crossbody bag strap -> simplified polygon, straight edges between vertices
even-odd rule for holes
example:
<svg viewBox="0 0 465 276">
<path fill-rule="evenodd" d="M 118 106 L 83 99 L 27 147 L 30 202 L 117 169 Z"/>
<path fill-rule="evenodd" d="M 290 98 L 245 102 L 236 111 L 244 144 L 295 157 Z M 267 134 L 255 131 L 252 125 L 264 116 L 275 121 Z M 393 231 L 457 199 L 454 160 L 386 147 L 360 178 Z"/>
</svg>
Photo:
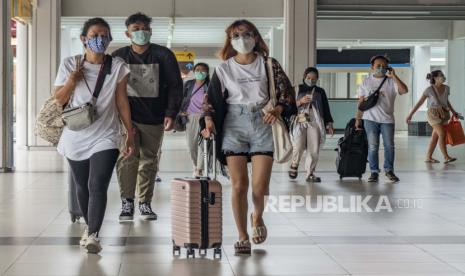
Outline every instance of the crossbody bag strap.
<svg viewBox="0 0 465 276">
<path fill-rule="evenodd" d="M 84 79 L 85 83 L 88 89 L 92 96 L 92 102 L 95 107 L 95 105 L 98 97 L 100 93 L 104 83 L 106 76 L 106 75 L 111 74 L 112 61 L 112 57 L 110 55 L 106 55 L 104 59 L 104 61 L 100 68 L 96 83 L 96 85 L 93 94 L 88 83 L 84 76 Z"/>
<path fill-rule="evenodd" d="M 375 89 L 375 93 L 379 92 L 386 81 L 388 77 L 386 76 L 385 76 L 381 83 L 377 89 L 376 91 Z"/>
<path fill-rule="evenodd" d="M 108 55 L 106 55 L 104 61 L 103 66 L 102 66 L 97 80 L 95 89 L 93 95 L 94 98 L 97 99 L 100 93 L 104 83 L 106 76 L 107 75 L 111 74 L 112 62 L 112 56 Z"/>
<path fill-rule="evenodd" d="M 440 102 L 439 97 L 439 93 L 434 85 L 431 85 L 431 86 L 433 90 L 433 95 L 435 98 L 436 102 L 442 106 L 443 107 L 448 108 L 448 107 L 444 105 L 444 104 Z"/>
<path fill-rule="evenodd" d="M 204 83 L 191 94 L 191 97 L 195 95 L 198 91 L 200 91 L 201 88 L 205 86 L 206 82 L 206 80 Z M 195 84 L 194 85 L 195 87 Z"/>
</svg>

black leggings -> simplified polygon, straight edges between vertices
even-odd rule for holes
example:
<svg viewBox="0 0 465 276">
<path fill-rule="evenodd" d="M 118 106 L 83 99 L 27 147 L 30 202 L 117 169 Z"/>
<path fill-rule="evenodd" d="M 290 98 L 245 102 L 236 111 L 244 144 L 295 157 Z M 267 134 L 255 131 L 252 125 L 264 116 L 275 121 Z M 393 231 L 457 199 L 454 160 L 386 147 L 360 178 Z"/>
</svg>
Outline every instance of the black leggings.
<svg viewBox="0 0 465 276">
<path fill-rule="evenodd" d="M 111 149 L 95 153 L 90 158 L 90 159 L 79 161 L 68 160 L 73 178 L 77 186 L 77 196 L 79 205 L 88 228 L 89 234 L 98 233 L 102 225 L 107 203 L 107 191 L 111 178 L 119 153 L 119 149 Z"/>
</svg>

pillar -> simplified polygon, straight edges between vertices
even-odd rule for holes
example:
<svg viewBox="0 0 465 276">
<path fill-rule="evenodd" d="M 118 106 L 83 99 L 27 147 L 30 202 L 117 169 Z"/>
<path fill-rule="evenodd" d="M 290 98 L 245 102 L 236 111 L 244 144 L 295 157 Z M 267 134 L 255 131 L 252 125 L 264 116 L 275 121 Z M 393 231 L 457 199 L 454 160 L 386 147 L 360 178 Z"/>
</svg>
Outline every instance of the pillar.
<svg viewBox="0 0 465 276">
<path fill-rule="evenodd" d="M 1 25 L 3 26 L 0 32 L 0 108 L 1 106 L 0 115 L 0 171 L 6 172 L 13 170 L 13 106 L 12 67 L 12 56 L 11 39 L 10 16 L 10 1 L 2 1 L 0 5 L 0 17 Z"/>
<path fill-rule="evenodd" d="M 316 57 L 316 46 L 317 0 L 284 0 L 284 24 L 285 50 L 284 67 L 290 79 L 293 84 L 299 84 L 304 70 L 309 66 L 314 66 L 317 64 Z"/>
<path fill-rule="evenodd" d="M 34 12 L 33 20 L 31 25 L 29 49 L 29 76 L 30 84 L 28 96 L 28 108 L 29 112 L 28 119 L 28 147 L 50 147 L 50 144 L 35 136 L 33 131 L 37 114 L 47 98 L 49 98 L 53 90 L 53 86 L 60 60 L 60 49 L 59 45 L 61 32 L 60 25 L 61 7 L 60 9 L 61 0 L 43 0 L 38 2 L 38 5 Z"/>
<path fill-rule="evenodd" d="M 284 32 L 282 28 L 271 27 L 270 32 L 270 44 L 269 42 L 270 48 L 270 56 L 274 58 L 280 62 L 280 64 L 283 64 L 283 60 L 284 56 L 283 57 L 284 45 Z"/>
<path fill-rule="evenodd" d="M 465 89 L 464 91 L 465 83 L 464 75 L 465 71 L 465 39 L 455 39 L 449 41 L 448 46 L 448 56 L 447 60 L 448 68 L 447 83 L 450 87 L 451 92 L 450 99 L 449 99 L 451 103 L 458 113 L 459 112 L 465 115 L 465 105 L 462 103 L 465 103 Z"/>
<path fill-rule="evenodd" d="M 429 84 L 426 79 L 426 75 L 430 72 L 431 64 L 430 60 L 431 58 L 431 46 L 415 46 L 413 56 L 413 86 L 411 90 L 412 96 L 411 94 L 413 105 L 419 100 L 422 95 L 423 91 L 427 88 Z M 423 105 L 419 110 L 415 116 L 415 121 L 426 121 L 426 105 Z"/>
<path fill-rule="evenodd" d="M 29 130 L 27 121 L 28 119 L 28 57 L 28 25 L 17 22 L 16 39 L 17 39 L 16 54 L 16 123 L 15 127 L 16 137 L 16 141 L 15 145 L 17 149 L 23 149 L 27 147 L 28 135 Z"/>
</svg>

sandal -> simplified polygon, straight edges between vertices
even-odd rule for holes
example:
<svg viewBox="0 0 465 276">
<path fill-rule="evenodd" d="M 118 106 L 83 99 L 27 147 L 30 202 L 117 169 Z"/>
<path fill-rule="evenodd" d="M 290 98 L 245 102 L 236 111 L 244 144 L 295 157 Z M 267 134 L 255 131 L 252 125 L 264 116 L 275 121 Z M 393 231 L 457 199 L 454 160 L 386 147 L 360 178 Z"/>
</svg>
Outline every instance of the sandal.
<svg viewBox="0 0 465 276">
<path fill-rule="evenodd" d="M 245 254 L 250 255 L 251 253 L 251 244 L 249 240 L 244 240 L 242 241 L 238 241 L 234 244 L 235 254 Z"/>
<path fill-rule="evenodd" d="M 254 243 L 255 244 L 260 244 L 264 242 L 266 240 L 267 236 L 267 229 L 265 225 L 255 226 L 253 226 L 253 212 L 251 215 L 252 233 L 252 240 Z"/>
<path fill-rule="evenodd" d="M 313 175 L 308 176 L 306 180 L 308 182 L 314 183 L 318 183 L 321 182 L 321 178 L 316 176 L 312 174 Z"/>
<path fill-rule="evenodd" d="M 426 159 L 425 162 L 428 163 L 439 163 L 441 162 L 436 159 L 432 158 L 429 159 Z"/>
<path fill-rule="evenodd" d="M 457 158 L 450 158 L 448 159 L 443 163 L 446 164 L 453 162 L 457 160 Z"/>
<path fill-rule="evenodd" d="M 298 175 L 298 167 L 295 167 L 291 165 L 290 168 L 289 172 L 288 173 L 290 178 L 292 179 L 296 179 Z"/>
</svg>

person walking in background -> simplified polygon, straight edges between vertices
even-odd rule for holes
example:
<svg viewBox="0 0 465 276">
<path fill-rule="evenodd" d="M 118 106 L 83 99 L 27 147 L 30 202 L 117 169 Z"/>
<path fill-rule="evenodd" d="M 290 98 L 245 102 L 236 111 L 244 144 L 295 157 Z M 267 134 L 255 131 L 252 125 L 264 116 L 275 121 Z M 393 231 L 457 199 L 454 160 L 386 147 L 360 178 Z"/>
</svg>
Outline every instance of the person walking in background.
<svg viewBox="0 0 465 276">
<path fill-rule="evenodd" d="M 439 163 L 439 160 L 433 158 L 433 154 L 438 143 L 439 143 L 439 147 L 444 158 L 444 163 L 448 163 L 456 161 L 457 159 L 449 155 L 446 146 L 446 135 L 444 127 L 448 122 L 450 118 L 450 112 L 452 112 L 453 116 L 458 117 L 459 114 L 453 108 L 449 100 L 450 92 L 450 87 L 444 84 L 446 80 L 446 78 L 441 70 L 435 70 L 428 74 L 427 77 L 431 85 L 427 88 L 426 88 L 421 97 L 409 114 L 406 121 L 409 125 L 415 112 L 422 106 L 425 101 L 427 101 L 427 119 L 433 130 L 427 152 L 425 162 L 432 163 Z"/>
<path fill-rule="evenodd" d="M 404 82 L 397 76 L 394 69 L 389 66 L 389 58 L 379 55 L 370 59 L 371 69 L 371 73 L 363 81 L 359 88 L 359 105 L 365 101 L 365 99 L 379 89 L 380 95 L 375 106 L 363 112 L 357 108 L 356 121 L 356 128 L 360 130 L 363 118 L 363 125 L 367 134 L 368 142 L 368 158 L 371 174 L 367 182 L 378 182 L 380 170 L 379 167 L 379 145 L 380 135 L 383 139 L 384 149 L 384 168 L 386 176 L 391 182 L 398 182 L 399 178 L 394 173 L 395 148 L 394 143 L 395 128 L 394 105 L 397 94 L 402 95 L 408 93 L 408 89 Z"/>
<path fill-rule="evenodd" d="M 203 157 L 203 149 L 200 145 L 199 128 L 199 123 L 202 112 L 202 106 L 206 92 L 210 81 L 208 64 L 203 63 L 199 63 L 194 66 L 193 70 L 195 79 L 186 81 L 184 85 L 184 97 L 180 112 L 186 125 L 186 138 L 191 160 L 192 162 L 194 171 L 193 176 L 195 177 L 199 177 L 203 175 L 204 158 Z"/>
<path fill-rule="evenodd" d="M 321 182 L 320 177 L 315 176 L 314 172 L 318 163 L 320 147 L 324 144 L 327 131 L 330 135 L 334 135 L 333 122 L 326 93 L 324 89 L 318 86 L 319 72 L 315 67 L 310 67 L 305 70 L 303 77 L 303 83 L 299 86 L 299 90 L 296 103 L 299 111 L 291 126 L 291 134 L 293 145 L 293 155 L 289 173 L 290 179 L 295 179 L 298 175 L 298 170 L 299 164 L 304 152 L 307 151 L 306 166 L 306 180 L 309 182 Z"/>
</svg>

